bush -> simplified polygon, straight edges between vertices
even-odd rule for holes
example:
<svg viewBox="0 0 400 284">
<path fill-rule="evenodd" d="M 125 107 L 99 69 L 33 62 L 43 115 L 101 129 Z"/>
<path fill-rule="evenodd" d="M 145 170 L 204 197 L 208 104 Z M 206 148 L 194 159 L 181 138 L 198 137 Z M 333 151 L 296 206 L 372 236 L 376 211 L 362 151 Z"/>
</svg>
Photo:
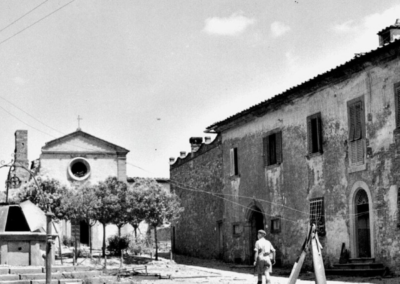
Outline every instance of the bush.
<svg viewBox="0 0 400 284">
<path fill-rule="evenodd" d="M 107 249 L 112 255 L 116 255 L 120 256 L 122 251 L 128 249 L 130 242 L 130 240 L 128 236 L 118 237 L 120 236 L 115 236 L 108 238 L 108 244 Z"/>
</svg>

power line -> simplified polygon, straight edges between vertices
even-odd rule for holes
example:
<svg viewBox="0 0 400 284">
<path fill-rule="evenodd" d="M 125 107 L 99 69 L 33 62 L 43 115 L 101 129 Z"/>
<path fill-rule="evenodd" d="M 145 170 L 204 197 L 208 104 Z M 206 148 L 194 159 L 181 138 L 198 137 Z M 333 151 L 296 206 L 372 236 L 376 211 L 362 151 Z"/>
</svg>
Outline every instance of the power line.
<svg viewBox="0 0 400 284">
<path fill-rule="evenodd" d="M 56 129 L 42 122 L 38 119 L 36 118 L 32 115 L 22 109 L 13 103 L 3 97 L 0 96 L 0 100 L 1 99 L 7 102 L 24 113 L 40 123 L 45 126 L 63 135 L 65 135 L 65 133 L 63 133 Z"/>
<path fill-rule="evenodd" d="M 4 31 L 6 29 L 15 23 L 29 14 L 41 6 L 45 3 L 49 1 L 47 0 L 45 0 L 45 1 L 41 3 L 26 13 L 6 26 L 4 28 L 0 29 L 0 32 Z"/>
<path fill-rule="evenodd" d="M 186 185 L 183 185 L 175 182 L 171 182 L 171 184 L 175 184 L 176 185 L 181 189 L 188 190 L 194 192 L 205 193 L 219 198 L 221 196 L 219 195 L 230 196 L 236 196 L 236 195 L 227 194 L 210 192 L 198 189 L 199 188 L 191 188 Z M 307 212 L 301 211 L 291 207 L 280 204 L 275 203 L 267 200 L 250 197 L 239 195 L 237 195 L 237 197 L 245 198 L 262 202 L 267 202 L 273 204 L 277 206 L 280 206 L 308 215 L 307 217 L 313 215 Z M 362 213 L 357 213 L 353 214 L 349 213 L 350 214 L 345 214 L 346 218 L 344 219 L 349 220 L 350 217 L 355 216 L 362 216 L 370 213 L 368 212 L 364 212 Z M 340 215 L 341 214 L 324 214 L 325 217 L 336 217 Z M 228 199 L 225 199 L 228 201 L 232 203 L 234 203 L 243 207 L 249 209 L 249 208 L 239 203 L 234 202 Z M 377 210 L 372 211 L 377 212 L 384 209 L 375 209 Z M 275 217 L 275 215 L 269 215 L 267 216 Z"/>
<path fill-rule="evenodd" d="M 0 45 L 6 42 L 31 27 L 45 19 L 62 9 L 68 5 L 75 1 L 76 0 L 73 0 L 55 10 L 43 17 L 36 21 L 30 25 L 23 29 L 11 36 L 0 42 Z"/>
<path fill-rule="evenodd" d="M 52 137 L 53 138 L 57 138 L 56 136 L 49 134 L 27 123 L 21 119 L 11 113 L 1 106 L 0 107 L 0 108 L 13 117 L 19 121 L 35 130 Z M 45 124 L 19 107 L 11 102 L 0 96 L 0 99 L 2 99 L 6 101 L 21 111 L 28 115 L 32 118 L 44 125 L 64 135 L 63 133 L 58 130 L 51 127 Z M 151 174 L 155 174 L 143 168 L 128 162 L 126 162 L 127 164 L 131 166 L 139 169 L 143 171 L 147 172 Z M 72 146 L 75 146 L 84 150 L 89 150 L 91 149 L 83 147 L 80 145 L 76 145 L 76 144 Z"/>
<path fill-rule="evenodd" d="M 40 130 L 41 129 L 38 129 L 28 124 L 11 113 L 1 106 L 0 107 L 0 108 L 4 110 L 7 113 L 16 119 L 29 127 L 49 136 L 54 137 L 56 137 L 52 135 Z"/>
</svg>

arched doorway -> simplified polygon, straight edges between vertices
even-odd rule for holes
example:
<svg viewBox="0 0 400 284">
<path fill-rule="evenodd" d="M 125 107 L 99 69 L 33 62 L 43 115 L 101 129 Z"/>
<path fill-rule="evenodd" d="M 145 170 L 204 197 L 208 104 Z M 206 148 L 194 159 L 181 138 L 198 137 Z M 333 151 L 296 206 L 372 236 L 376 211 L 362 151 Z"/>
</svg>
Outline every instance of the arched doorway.
<svg viewBox="0 0 400 284">
<path fill-rule="evenodd" d="M 264 215 L 260 208 L 257 206 L 252 206 L 249 213 L 249 219 L 248 219 L 250 226 L 250 243 L 249 241 L 250 247 L 250 259 L 254 254 L 254 247 L 255 243 L 257 240 L 257 234 L 258 230 L 264 230 L 264 223 L 265 225 L 264 219 Z"/>
<path fill-rule="evenodd" d="M 355 211 L 356 243 L 357 250 L 359 258 L 367 258 L 371 257 L 371 251 L 370 228 L 370 220 L 369 203 L 368 196 L 365 190 L 359 189 L 355 197 L 355 202 L 354 207 Z"/>
</svg>

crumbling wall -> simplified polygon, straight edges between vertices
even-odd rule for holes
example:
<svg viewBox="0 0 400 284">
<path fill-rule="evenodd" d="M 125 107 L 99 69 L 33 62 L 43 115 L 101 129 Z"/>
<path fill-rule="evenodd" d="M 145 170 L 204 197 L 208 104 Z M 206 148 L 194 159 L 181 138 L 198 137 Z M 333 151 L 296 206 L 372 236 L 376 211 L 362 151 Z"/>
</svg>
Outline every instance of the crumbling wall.
<svg viewBox="0 0 400 284">
<path fill-rule="evenodd" d="M 348 75 L 346 79 L 335 82 L 328 82 L 317 91 L 298 97 L 268 113 L 248 121 L 237 121 L 237 125 L 222 133 L 224 194 L 232 197 L 226 201 L 225 210 L 226 224 L 242 223 L 249 226 L 248 209 L 253 199 L 262 205 L 269 239 L 277 247 L 282 263 L 291 265 L 298 256 L 309 225 L 310 199 L 324 197 L 326 227 L 326 235 L 321 237 L 325 262 L 328 267 L 339 260 L 342 243 L 349 249 L 353 257 L 357 257 L 354 239 L 354 214 L 349 207 L 354 200 L 351 190 L 357 182 L 364 182 L 370 194 L 373 209 L 370 213 L 372 238 L 371 239 L 372 257 L 394 270 L 400 259 L 400 245 L 398 199 L 400 139 L 394 139 L 395 121 L 395 106 L 393 85 L 400 81 L 400 65 L 398 59 L 387 62 L 372 64 L 363 71 Z M 355 170 L 349 166 L 347 101 L 363 96 L 365 104 L 366 138 L 366 168 Z M 279 128 L 282 132 L 283 161 L 280 165 L 264 168 L 262 140 L 266 133 Z M 323 154 L 308 155 L 306 117 L 321 111 L 323 130 Z M 252 257 L 251 245 L 248 244 L 249 237 L 245 229 L 239 237 L 228 231 L 226 236 L 227 256 L 233 262 L 240 250 L 246 260 Z M 229 154 L 232 147 L 238 147 L 239 176 L 230 176 Z M 281 216 L 282 230 L 278 233 L 270 233 L 271 218 Z"/>
<path fill-rule="evenodd" d="M 185 211 L 182 213 L 181 217 L 177 222 L 172 225 L 175 227 L 175 240 L 172 240 L 172 245 L 175 253 L 197 257 L 210 258 L 215 258 L 222 257 L 223 253 L 223 243 L 219 243 L 219 236 L 218 225 L 223 223 L 223 197 L 221 193 L 223 187 L 222 178 L 222 159 L 221 142 L 218 137 L 209 145 L 203 144 L 195 153 L 191 153 L 184 159 L 179 159 L 171 167 L 170 173 L 171 191 L 176 193 L 180 198 Z"/>
</svg>

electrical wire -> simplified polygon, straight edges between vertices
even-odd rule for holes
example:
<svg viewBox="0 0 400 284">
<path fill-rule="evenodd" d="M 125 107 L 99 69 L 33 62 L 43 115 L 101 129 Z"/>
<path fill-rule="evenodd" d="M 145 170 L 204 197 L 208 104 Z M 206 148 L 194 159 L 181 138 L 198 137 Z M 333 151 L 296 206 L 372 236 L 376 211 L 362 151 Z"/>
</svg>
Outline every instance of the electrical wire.
<svg viewBox="0 0 400 284">
<path fill-rule="evenodd" d="M 49 1 L 50 0 L 45 0 L 45 1 L 36 6 L 32 9 L 26 13 L 6 26 L 4 28 L 0 29 L 0 32 L 4 31 L 6 29 L 11 26 L 15 23 L 18 22 L 18 21 L 26 16 L 41 6 L 45 3 Z"/>
<path fill-rule="evenodd" d="M 8 41 L 14 37 L 25 31 L 31 27 L 47 18 L 57 12 L 70 4 L 76 0 L 73 0 L 55 10 L 45 16 L 34 22 L 28 26 L 16 33 L 2 41 L 0 41 L 0 45 Z"/>
</svg>

